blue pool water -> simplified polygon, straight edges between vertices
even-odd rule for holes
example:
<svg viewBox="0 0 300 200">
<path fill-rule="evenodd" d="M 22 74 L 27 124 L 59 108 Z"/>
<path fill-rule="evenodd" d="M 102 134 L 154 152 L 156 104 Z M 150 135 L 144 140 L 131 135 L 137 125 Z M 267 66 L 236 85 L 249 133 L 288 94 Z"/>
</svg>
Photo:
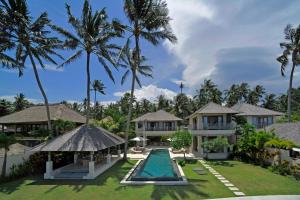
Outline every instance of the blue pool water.
<svg viewBox="0 0 300 200">
<path fill-rule="evenodd" d="M 177 166 L 175 165 L 173 160 L 170 157 L 169 151 L 166 149 L 155 149 L 157 150 L 152 150 L 149 155 L 145 161 L 141 163 L 141 166 L 137 168 L 136 172 L 132 175 L 131 180 L 139 180 L 143 181 L 148 180 L 165 181 L 170 180 L 174 181 L 175 180 L 179 180 L 178 170 L 176 170 Z"/>
</svg>

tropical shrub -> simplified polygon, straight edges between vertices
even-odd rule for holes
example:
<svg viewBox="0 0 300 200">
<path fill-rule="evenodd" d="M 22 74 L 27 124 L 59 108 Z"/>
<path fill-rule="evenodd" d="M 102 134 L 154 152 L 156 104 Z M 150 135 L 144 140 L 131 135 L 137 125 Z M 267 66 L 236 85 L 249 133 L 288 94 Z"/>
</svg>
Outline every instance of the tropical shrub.
<svg viewBox="0 0 300 200">
<path fill-rule="evenodd" d="M 236 151 L 236 155 L 241 159 L 245 161 L 251 161 L 258 164 L 264 164 L 264 160 L 268 155 L 268 153 L 265 148 L 265 143 L 274 138 L 274 134 L 269 132 L 263 131 L 261 131 L 257 132 L 254 127 L 248 124 L 245 124 L 242 128 L 242 132 L 240 137 L 238 139 Z"/>
<path fill-rule="evenodd" d="M 192 140 L 192 136 L 189 131 L 185 130 L 179 130 L 181 131 L 177 131 L 172 135 L 171 140 L 171 146 L 175 149 L 184 149 L 184 160 L 186 159 L 185 155 L 186 149 L 187 148 L 191 146 Z"/>
<path fill-rule="evenodd" d="M 289 150 L 296 146 L 292 141 L 280 139 L 281 138 L 274 138 L 270 140 L 265 143 L 265 147 L 268 147 L 280 149 L 284 149 Z"/>
<path fill-rule="evenodd" d="M 292 170 L 288 161 L 284 160 L 284 161 L 277 165 L 273 165 L 269 167 L 270 171 L 271 171 L 278 174 L 286 176 L 286 175 L 290 175 L 292 174 Z"/>
<path fill-rule="evenodd" d="M 226 137 L 222 136 L 219 136 L 214 139 L 205 141 L 202 143 L 202 147 L 208 152 L 223 152 L 224 148 L 224 147 L 228 147 L 229 146 L 228 139 Z"/>
<path fill-rule="evenodd" d="M 186 164 L 185 160 L 179 160 L 178 163 L 181 167 L 184 167 Z"/>
<path fill-rule="evenodd" d="M 9 180 L 10 178 L 10 180 L 19 178 L 24 177 L 30 174 L 31 174 L 32 170 L 32 166 L 30 162 L 29 161 L 25 161 L 24 163 L 16 165 L 13 165 L 11 168 L 10 174 L 8 178 Z"/>
</svg>

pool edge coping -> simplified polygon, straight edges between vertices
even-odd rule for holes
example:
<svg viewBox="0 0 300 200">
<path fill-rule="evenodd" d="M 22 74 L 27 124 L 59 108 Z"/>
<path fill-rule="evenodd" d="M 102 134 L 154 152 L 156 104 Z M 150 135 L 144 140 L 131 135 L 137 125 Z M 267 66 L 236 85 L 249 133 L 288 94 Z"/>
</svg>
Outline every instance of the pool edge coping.
<svg viewBox="0 0 300 200">
<path fill-rule="evenodd" d="M 170 185 L 168 186 L 175 185 L 173 186 L 180 185 L 187 185 L 189 184 L 187 179 L 184 173 L 182 168 L 174 158 L 172 159 L 173 158 L 170 159 L 175 160 L 177 166 L 180 174 L 183 180 L 179 181 L 129 181 L 127 180 L 140 163 L 143 159 L 138 160 L 138 161 L 128 172 L 121 181 L 120 184 L 129 185 L 143 185 L 147 184 L 162 185 Z"/>
</svg>

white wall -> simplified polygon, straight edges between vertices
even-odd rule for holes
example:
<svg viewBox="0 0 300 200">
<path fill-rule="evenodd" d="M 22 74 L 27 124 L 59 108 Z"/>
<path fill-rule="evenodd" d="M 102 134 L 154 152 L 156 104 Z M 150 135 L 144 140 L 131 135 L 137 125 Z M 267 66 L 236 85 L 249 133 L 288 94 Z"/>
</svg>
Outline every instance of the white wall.
<svg viewBox="0 0 300 200">
<path fill-rule="evenodd" d="M 31 151 L 25 151 L 27 152 L 16 154 L 12 154 L 7 156 L 6 171 L 6 175 L 9 175 L 11 171 L 11 167 L 14 165 L 16 165 L 20 164 L 24 162 L 24 160 L 28 160 L 30 155 L 34 153 L 30 152 Z M 3 161 L 4 159 L 2 155 L 0 158 L 0 169 L 2 172 Z"/>
</svg>

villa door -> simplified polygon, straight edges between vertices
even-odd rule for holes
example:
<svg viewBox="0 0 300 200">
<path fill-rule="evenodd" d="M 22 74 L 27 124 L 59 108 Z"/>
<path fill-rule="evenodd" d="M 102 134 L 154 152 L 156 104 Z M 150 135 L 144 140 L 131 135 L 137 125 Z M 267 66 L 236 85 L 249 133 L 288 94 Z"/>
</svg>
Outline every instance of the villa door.
<svg viewBox="0 0 300 200">
<path fill-rule="evenodd" d="M 198 147 L 197 149 L 198 145 L 198 136 L 194 136 L 193 139 L 193 149 L 194 151 L 198 151 Z"/>
</svg>

